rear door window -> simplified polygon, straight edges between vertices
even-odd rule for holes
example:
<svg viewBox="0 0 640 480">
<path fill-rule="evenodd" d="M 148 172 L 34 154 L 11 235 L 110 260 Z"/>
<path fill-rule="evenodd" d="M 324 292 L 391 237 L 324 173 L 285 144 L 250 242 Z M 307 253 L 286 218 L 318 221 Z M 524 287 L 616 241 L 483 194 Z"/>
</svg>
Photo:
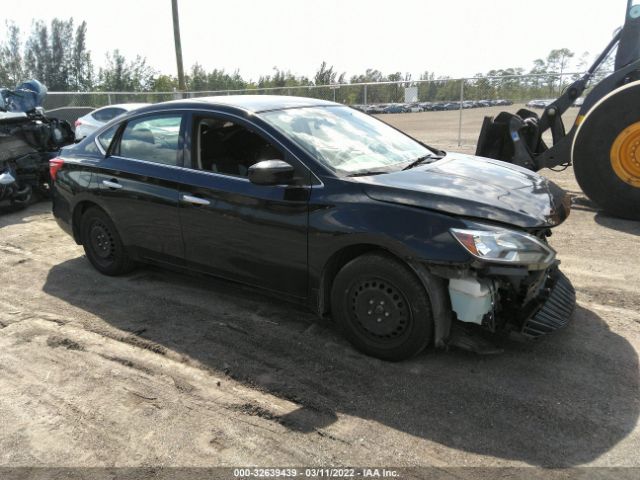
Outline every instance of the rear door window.
<svg viewBox="0 0 640 480">
<path fill-rule="evenodd" d="M 179 164 L 180 154 L 180 135 L 183 116 L 179 114 L 165 114 L 163 115 L 154 115 L 132 120 L 128 122 L 120 138 L 117 154 L 122 157 L 175 166 Z"/>
</svg>

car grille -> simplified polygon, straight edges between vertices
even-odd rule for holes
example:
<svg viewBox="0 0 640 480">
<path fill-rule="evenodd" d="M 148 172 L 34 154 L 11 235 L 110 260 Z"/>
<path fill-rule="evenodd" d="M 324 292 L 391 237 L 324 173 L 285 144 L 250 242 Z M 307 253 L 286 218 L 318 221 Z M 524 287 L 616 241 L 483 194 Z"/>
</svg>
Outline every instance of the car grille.
<svg viewBox="0 0 640 480">
<path fill-rule="evenodd" d="M 558 271 L 558 279 L 549 296 L 540 310 L 525 322 L 521 333 L 531 338 L 538 338 L 542 336 L 567 325 L 572 315 L 575 305 L 575 290 L 567 277 Z"/>
</svg>

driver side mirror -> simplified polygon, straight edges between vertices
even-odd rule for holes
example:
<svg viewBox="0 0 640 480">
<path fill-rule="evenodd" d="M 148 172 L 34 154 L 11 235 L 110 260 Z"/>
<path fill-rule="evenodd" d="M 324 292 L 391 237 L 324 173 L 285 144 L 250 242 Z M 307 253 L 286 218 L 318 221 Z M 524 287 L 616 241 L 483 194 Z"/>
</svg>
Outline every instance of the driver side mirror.
<svg viewBox="0 0 640 480">
<path fill-rule="evenodd" d="M 248 179 L 253 183 L 257 185 L 263 185 L 268 186 L 288 184 L 293 180 L 295 172 L 293 166 L 286 162 L 281 160 L 263 160 L 249 167 L 248 172 Z"/>
</svg>

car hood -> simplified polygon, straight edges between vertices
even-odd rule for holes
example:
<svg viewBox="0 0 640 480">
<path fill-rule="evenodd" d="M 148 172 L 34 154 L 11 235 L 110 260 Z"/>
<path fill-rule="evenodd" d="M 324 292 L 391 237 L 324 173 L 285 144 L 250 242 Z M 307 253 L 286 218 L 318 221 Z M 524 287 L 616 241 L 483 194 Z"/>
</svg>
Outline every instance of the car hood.
<svg viewBox="0 0 640 480">
<path fill-rule="evenodd" d="M 366 194 L 376 200 L 421 207 L 461 216 L 509 224 L 523 228 L 551 227 L 562 223 L 570 212 L 570 199 L 566 192 L 554 183 L 533 172 L 505 162 L 456 153 L 447 153 L 443 159 L 407 170 L 372 176 L 353 178 L 363 184 Z"/>
</svg>

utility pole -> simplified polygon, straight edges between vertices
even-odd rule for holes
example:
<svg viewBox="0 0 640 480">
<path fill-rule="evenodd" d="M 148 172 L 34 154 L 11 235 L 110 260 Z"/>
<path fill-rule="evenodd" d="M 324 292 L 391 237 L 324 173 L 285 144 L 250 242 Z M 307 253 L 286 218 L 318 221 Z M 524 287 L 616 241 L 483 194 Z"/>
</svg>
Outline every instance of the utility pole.
<svg viewBox="0 0 640 480">
<path fill-rule="evenodd" d="M 184 75 L 182 53 L 180 33 L 178 6 L 177 0 L 172 0 L 173 26 L 176 55 L 178 75 L 179 91 L 185 91 L 186 89 Z"/>
</svg>

